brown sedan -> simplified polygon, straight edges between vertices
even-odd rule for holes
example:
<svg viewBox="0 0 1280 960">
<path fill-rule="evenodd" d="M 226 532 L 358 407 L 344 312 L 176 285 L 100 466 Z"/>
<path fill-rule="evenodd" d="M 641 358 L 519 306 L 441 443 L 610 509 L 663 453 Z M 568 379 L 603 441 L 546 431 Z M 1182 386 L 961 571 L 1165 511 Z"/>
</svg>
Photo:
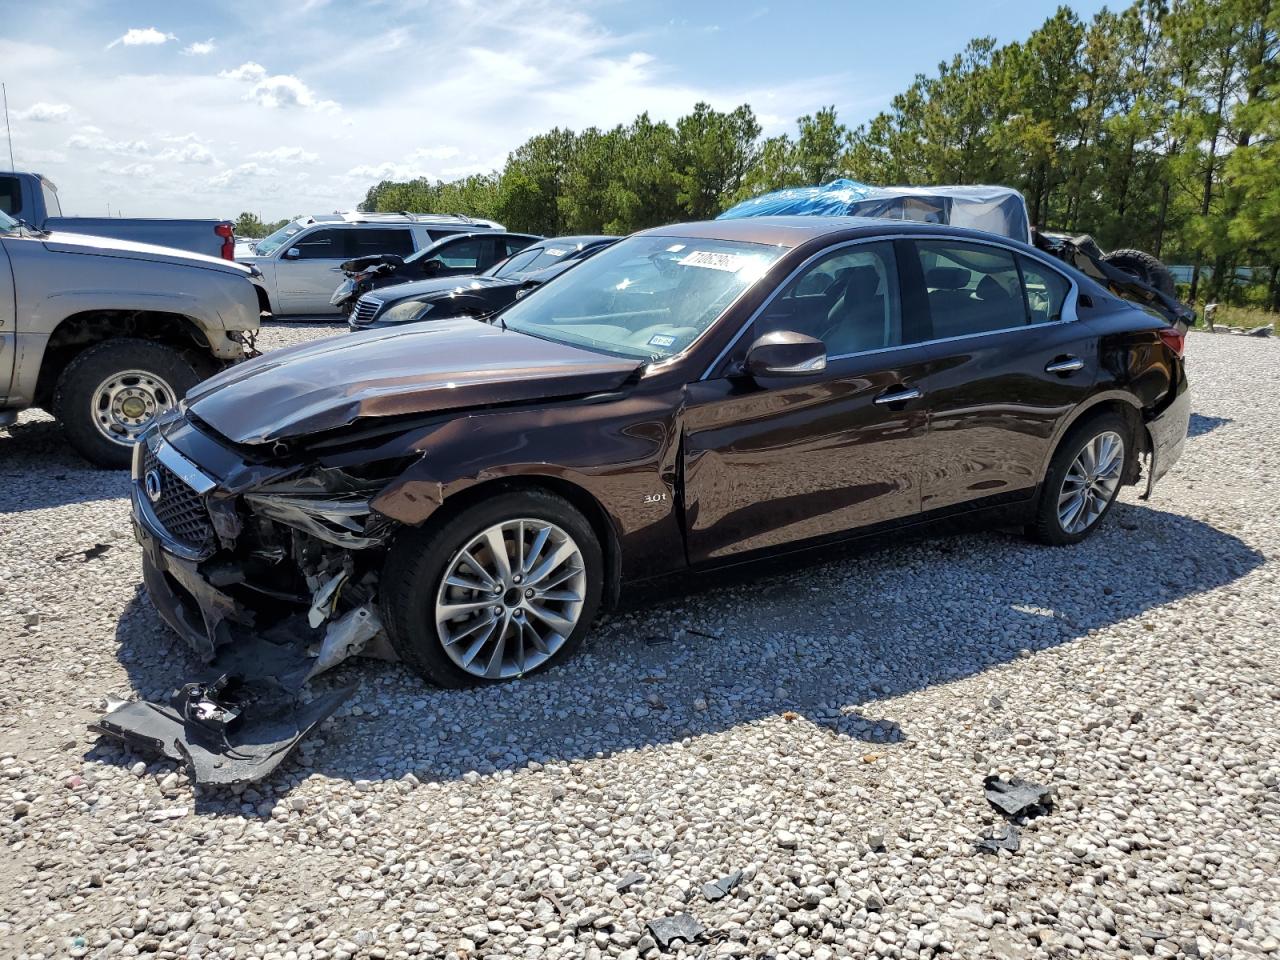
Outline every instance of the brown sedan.
<svg viewBox="0 0 1280 960">
<path fill-rule="evenodd" d="M 181 409 L 151 430 L 135 459 L 133 501 L 148 590 L 165 620 L 208 659 L 267 634 L 297 637 L 321 650 L 319 666 L 384 635 L 401 658 L 435 683 L 456 686 L 525 675 L 571 655 L 599 610 L 631 583 L 978 511 L 1024 523 L 1030 535 L 1049 544 L 1077 543 L 1102 523 L 1122 484 L 1138 483 L 1145 458 L 1147 490 L 1177 459 L 1186 435 L 1189 406 L 1180 332 L 1031 247 L 956 228 L 847 218 L 762 218 L 670 226 L 630 236 L 485 322 L 463 318 L 330 339 L 267 355 L 226 371 L 193 390 Z"/>
</svg>

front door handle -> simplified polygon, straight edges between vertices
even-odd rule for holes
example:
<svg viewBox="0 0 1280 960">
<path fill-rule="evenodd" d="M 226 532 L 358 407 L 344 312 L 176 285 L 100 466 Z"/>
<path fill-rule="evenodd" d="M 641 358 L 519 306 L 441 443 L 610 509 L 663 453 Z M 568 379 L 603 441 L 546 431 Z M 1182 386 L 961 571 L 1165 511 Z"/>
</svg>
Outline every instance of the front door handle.
<svg viewBox="0 0 1280 960">
<path fill-rule="evenodd" d="M 901 387 L 881 394 L 874 399 L 874 403 L 878 405 L 886 405 L 900 403 L 920 398 L 923 394 L 920 390 L 914 387 Z"/>
<path fill-rule="evenodd" d="M 1084 366 L 1084 361 L 1074 356 L 1068 355 L 1046 365 L 1045 372 L 1049 373 L 1066 374 L 1072 373 L 1081 370 Z"/>
</svg>

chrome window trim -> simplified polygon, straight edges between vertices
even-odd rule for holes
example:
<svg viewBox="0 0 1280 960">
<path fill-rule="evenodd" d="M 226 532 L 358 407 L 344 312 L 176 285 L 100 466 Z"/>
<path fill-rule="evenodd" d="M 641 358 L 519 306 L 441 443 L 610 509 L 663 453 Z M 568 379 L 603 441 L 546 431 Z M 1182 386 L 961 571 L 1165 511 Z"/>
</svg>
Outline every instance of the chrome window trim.
<svg viewBox="0 0 1280 960">
<path fill-rule="evenodd" d="M 1020 326 L 902 344 L 828 357 L 831 361 L 904 349 L 965 340 L 1026 329 L 1041 329 L 1077 321 L 1078 283 L 1053 264 L 1037 250 L 1023 251 L 999 241 L 957 236 L 943 233 L 898 233 L 856 238 L 826 247 L 814 253 L 800 264 L 778 284 L 773 291 L 748 318 L 729 342 L 708 366 L 698 380 L 707 380 L 763 312 L 793 279 L 816 261 L 835 251 L 860 244 L 900 240 L 939 240 L 996 247 L 1014 256 L 1022 255 L 1053 271 L 1066 280 L 1070 288 L 1062 309 L 1063 319 L 1040 324 L 1025 324 Z"/>
</svg>

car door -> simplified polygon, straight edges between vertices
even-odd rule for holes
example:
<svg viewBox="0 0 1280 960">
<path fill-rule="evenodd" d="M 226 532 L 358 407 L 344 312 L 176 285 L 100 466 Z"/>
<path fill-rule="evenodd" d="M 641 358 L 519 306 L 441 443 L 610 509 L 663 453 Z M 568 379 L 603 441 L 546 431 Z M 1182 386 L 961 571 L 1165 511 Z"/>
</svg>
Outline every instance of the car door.
<svg viewBox="0 0 1280 960">
<path fill-rule="evenodd" d="M 329 303 L 336 287 L 344 280 L 340 264 L 351 257 L 348 244 L 354 230 L 340 227 L 320 227 L 300 233 L 278 252 L 277 287 L 281 304 L 287 314 L 335 314 L 340 309 Z"/>
<path fill-rule="evenodd" d="M 4 242 L 0 239 L 0 401 L 8 396 L 11 391 L 16 352 L 16 316 L 15 287 L 8 253 L 4 246 Z"/>
<path fill-rule="evenodd" d="M 1019 500 L 1034 493 L 1058 424 L 1089 394 L 1097 375 L 1097 344 L 1089 329 L 1074 320 L 1075 289 L 1071 279 L 1045 262 L 1001 245 L 948 239 L 920 239 L 901 246 L 914 249 L 914 256 L 903 255 L 906 283 L 919 285 L 931 325 L 933 364 L 925 397 L 929 418 L 922 497 L 923 512 L 970 506 L 979 501 Z"/>
<path fill-rule="evenodd" d="M 817 257 L 795 275 L 764 306 L 740 342 L 749 343 L 766 333 L 787 330 L 822 339 L 828 353 L 825 370 L 811 374 L 755 380 L 729 367 L 688 386 L 684 430 L 687 547 L 691 564 L 712 561 L 860 528 L 871 528 L 913 518 L 920 510 L 920 478 L 927 420 L 915 384 L 928 375 L 927 352 L 918 345 L 918 332 L 904 327 L 893 244 L 882 241 L 847 244 Z"/>
</svg>

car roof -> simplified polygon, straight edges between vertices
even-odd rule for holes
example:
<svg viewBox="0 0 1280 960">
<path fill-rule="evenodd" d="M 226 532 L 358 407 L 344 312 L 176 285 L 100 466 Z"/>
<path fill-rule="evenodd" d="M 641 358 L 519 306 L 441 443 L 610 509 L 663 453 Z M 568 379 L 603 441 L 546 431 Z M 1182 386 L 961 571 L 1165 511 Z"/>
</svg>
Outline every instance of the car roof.
<svg viewBox="0 0 1280 960">
<path fill-rule="evenodd" d="M 847 238 L 921 234 L 954 236 L 958 239 L 971 239 L 999 243 L 1017 248 L 1031 249 L 1027 244 L 988 232 L 946 225 L 867 217 L 787 215 L 754 217 L 675 224 L 642 231 L 637 235 L 681 237 L 747 242 L 787 248 L 793 248 L 822 237 L 843 235 Z"/>
<path fill-rule="evenodd" d="M 306 226 L 320 223 L 337 226 L 370 226 L 395 225 L 458 226 L 481 230 L 500 229 L 500 225 L 493 221 L 456 214 L 417 214 L 406 212 L 381 213 L 371 212 L 349 211 L 300 217 L 293 222 Z"/>
</svg>

